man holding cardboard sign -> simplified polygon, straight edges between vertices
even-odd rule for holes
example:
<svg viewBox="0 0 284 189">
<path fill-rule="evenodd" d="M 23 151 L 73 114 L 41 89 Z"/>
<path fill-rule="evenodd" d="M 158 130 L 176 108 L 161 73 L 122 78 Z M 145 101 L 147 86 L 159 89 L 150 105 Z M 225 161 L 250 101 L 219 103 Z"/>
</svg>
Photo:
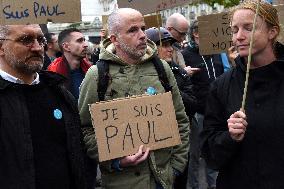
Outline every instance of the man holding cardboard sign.
<svg viewBox="0 0 284 189">
<path fill-rule="evenodd" d="M 134 95 L 140 95 L 146 92 L 154 94 L 166 92 L 162 84 L 153 63 L 156 56 L 156 47 L 154 43 L 147 39 L 144 32 L 145 28 L 144 19 L 140 12 L 129 8 L 122 8 L 112 13 L 109 17 L 108 23 L 110 38 L 103 41 L 100 57 L 103 61 L 108 63 L 109 67 L 108 77 L 109 77 L 107 90 L 104 96 L 105 101 Z M 179 145 L 149 152 L 149 149 L 143 149 L 143 145 L 139 147 L 134 155 L 120 158 L 115 160 L 102 162 L 100 165 L 102 173 L 102 180 L 104 188 L 143 189 L 155 189 L 160 188 L 171 189 L 173 184 L 175 173 L 182 172 L 186 164 L 189 145 L 189 122 L 185 112 L 176 82 L 168 64 L 159 60 L 162 65 L 171 86 L 172 98 L 176 121 L 177 119 L 179 133 L 182 143 Z M 97 84 L 99 79 L 97 65 L 90 67 L 81 86 L 79 101 L 79 108 L 83 130 L 85 143 L 87 147 L 88 156 L 98 159 L 98 152 L 95 132 L 92 126 L 91 116 L 89 110 L 89 105 L 99 101 L 98 88 Z M 114 109 L 108 111 L 107 115 L 112 116 L 114 120 L 120 113 Z M 155 109 L 160 109 L 152 104 L 153 114 Z M 129 104 L 124 104 L 124 106 L 129 106 Z"/>
</svg>

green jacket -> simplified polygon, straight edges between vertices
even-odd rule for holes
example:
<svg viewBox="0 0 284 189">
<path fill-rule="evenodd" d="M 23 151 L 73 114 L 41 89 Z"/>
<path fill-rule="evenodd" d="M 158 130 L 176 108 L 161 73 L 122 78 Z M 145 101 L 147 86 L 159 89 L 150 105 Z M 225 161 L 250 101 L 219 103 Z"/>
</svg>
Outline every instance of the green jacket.
<svg viewBox="0 0 284 189">
<path fill-rule="evenodd" d="M 172 188 L 174 177 L 173 169 L 183 172 L 188 159 L 189 141 L 189 121 L 185 113 L 181 97 L 173 74 L 170 69 L 169 65 L 164 61 L 162 61 L 170 83 L 173 87 L 172 96 L 182 144 L 174 147 L 156 150 L 151 152 L 148 160 L 143 162 L 136 166 L 125 168 L 121 171 L 116 171 L 111 168 L 111 161 L 101 162 L 100 167 L 102 174 L 102 180 L 103 188 L 118 189 L 155 189 L 155 181 L 161 183 L 164 188 L 168 189 Z M 156 45 L 148 40 L 147 52 L 139 64 L 133 65 L 129 65 L 123 61 L 113 53 L 115 51 L 114 46 L 108 38 L 102 42 L 100 59 L 111 60 L 115 63 L 109 65 L 109 72 L 112 78 L 106 93 L 105 100 L 109 100 L 122 97 L 126 95 L 140 95 L 145 93 L 146 89 L 150 86 L 154 87 L 158 93 L 164 93 L 164 89 L 159 80 L 158 75 L 150 58 L 156 54 Z M 98 101 L 97 87 L 98 77 L 97 67 L 94 65 L 88 70 L 80 88 L 79 109 L 81 120 L 83 127 L 84 141 L 86 145 L 88 156 L 98 160 L 98 155 L 95 132 L 92 126 L 89 110 L 89 105 Z M 119 70 L 123 67 L 124 73 Z M 117 91 L 111 94 L 110 91 Z"/>
</svg>

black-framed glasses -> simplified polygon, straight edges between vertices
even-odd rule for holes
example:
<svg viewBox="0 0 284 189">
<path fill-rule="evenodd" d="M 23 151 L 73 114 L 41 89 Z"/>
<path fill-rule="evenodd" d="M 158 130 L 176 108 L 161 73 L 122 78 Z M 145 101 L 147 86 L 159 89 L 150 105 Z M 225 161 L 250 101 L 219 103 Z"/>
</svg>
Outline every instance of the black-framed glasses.
<svg viewBox="0 0 284 189">
<path fill-rule="evenodd" d="M 27 35 L 20 37 L 17 39 L 4 38 L 0 39 L 1 40 L 9 40 L 21 43 L 23 45 L 30 48 L 34 45 L 35 41 L 35 39 L 37 40 L 38 44 L 42 47 L 46 45 L 47 43 L 46 38 L 43 36 L 38 36 L 35 38 L 34 36 L 30 35 Z"/>
<path fill-rule="evenodd" d="M 188 32 L 182 32 L 173 27 L 172 28 L 177 32 L 178 32 L 179 35 L 183 36 L 187 36 L 188 34 Z"/>
</svg>

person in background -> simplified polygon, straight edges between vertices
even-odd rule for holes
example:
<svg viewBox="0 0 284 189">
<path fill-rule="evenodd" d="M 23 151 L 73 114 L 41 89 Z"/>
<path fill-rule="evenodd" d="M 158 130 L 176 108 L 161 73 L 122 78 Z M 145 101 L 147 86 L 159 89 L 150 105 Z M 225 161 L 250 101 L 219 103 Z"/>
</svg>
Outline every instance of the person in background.
<svg viewBox="0 0 284 189">
<path fill-rule="evenodd" d="M 90 63 L 92 64 L 92 57 L 94 53 L 95 49 L 95 46 L 92 42 L 88 41 L 88 45 L 87 49 L 86 58 L 89 62 Z"/>
<path fill-rule="evenodd" d="M 190 78 L 186 71 L 174 62 L 172 60 L 173 53 L 173 49 L 172 44 L 176 42 L 176 41 L 169 32 L 169 31 L 162 27 L 160 27 L 160 31 L 158 28 L 150 28 L 145 31 L 147 38 L 154 42 L 158 48 L 158 58 L 165 60 L 169 64 L 171 69 L 174 74 L 178 87 L 180 92 L 187 116 L 191 119 L 195 113 L 196 105 L 196 98 L 193 96 L 192 85 Z M 178 174 L 174 183 L 174 189 L 186 189 L 187 187 L 188 165 L 185 170 L 179 176 Z M 161 39 L 162 44 L 160 44 L 160 35 Z"/>
<path fill-rule="evenodd" d="M 58 74 L 44 71 L 41 71 L 43 64 L 44 47 L 46 41 L 39 25 L 0 25 L 0 32 L 0 119 L 0 188 L 11 189 L 85 189 L 85 176 L 82 139 L 82 133 L 80 127 L 80 118 L 78 113 L 77 104 L 73 96 L 64 88 L 63 83 L 65 78 Z"/>
<path fill-rule="evenodd" d="M 88 44 L 84 36 L 81 31 L 75 28 L 71 28 L 62 31 L 59 33 L 58 40 L 59 46 L 63 54 L 62 56 L 56 59 L 49 65 L 48 70 L 58 73 L 66 77 L 68 79 L 65 83 L 66 87 L 72 94 L 77 101 L 79 97 L 79 87 L 85 76 L 85 74 L 91 65 L 86 58 Z"/>
<path fill-rule="evenodd" d="M 220 53 L 222 64 L 223 64 L 224 72 L 226 72 L 230 70 L 232 66 L 228 58 L 227 53 L 223 52 L 221 53 Z"/>
<path fill-rule="evenodd" d="M 94 66 L 99 59 L 100 49 L 100 43 L 99 45 L 98 43 L 97 48 L 95 48 L 94 53 L 92 55 L 92 62 Z M 101 29 L 100 32 L 101 41 L 105 40 L 108 36 L 108 32 L 107 29 Z"/>
<path fill-rule="evenodd" d="M 202 153 L 206 160 L 209 167 L 219 170 L 219 174 L 217 180 L 217 189 L 229 188 L 234 189 L 246 188 L 253 189 L 275 189 L 284 188 L 284 169 L 283 165 L 284 149 L 284 103 L 283 99 L 284 93 L 284 46 L 276 41 L 280 31 L 280 25 L 277 10 L 272 5 L 260 0 L 259 12 L 256 21 L 253 45 L 251 52 L 252 57 L 250 66 L 246 101 L 244 109 L 240 110 L 243 96 L 252 30 L 257 7 L 258 1 L 245 1 L 232 10 L 231 14 L 232 42 L 239 54 L 236 60 L 236 67 L 227 72 L 216 80 L 212 85 L 208 98 L 208 103 L 206 109 L 204 123 L 204 129 L 201 134 L 202 144 Z"/>
<path fill-rule="evenodd" d="M 173 45 L 174 50 L 173 53 L 173 61 L 177 64 L 181 66 L 183 68 L 186 66 L 185 63 L 184 59 L 181 53 L 182 47 L 182 42 L 185 40 L 188 33 L 189 28 L 189 24 L 185 17 L 182 15 L 178 13 L 174 13 L 169 17 L 168 18 L 166 22 L 166 28 L 171 34 L 176 41 Z"/>
<path fill-rule="evenodd" d="M 45 51 L 44 58 L 43 70 L 46 70 L 47 68 L 55 59 L 56 58 L 60 57 L 62 54 L 59 47 L 58 42 L 58 36 L 56 34 L 52 33 L 48 33 L 44 34 L 45 37 L 47 42 L 44 48 Z"/>
<path fill-rule="evenodd" d="M 192 189 L 196 189 L 200 187 L 199 175 L 200 159 L 200 138 L 199 136 L 203 128 L 204 113 L 206 105 L 207 97 L 211 83 L 224 73 L 224 69 L 222 61 L 220 54 L 208 55 L 204 56 L 199 54 L 199 44 L 198 21 L 196 20 L 191 23 L 189 35 L 190 35 L 190 41 L 188 46 L 182 52 L 187 67 L 185 68 L 191 77 L 193 85 L 193 90 L 194 94 L 197 99 L 197 112 L 192 120 L 191 131 L 191 142 L 189 168 L 189 182 Z M 217 172 L 205 166 L 206 168 L 206 177 L 208 189 L 212 189 L 216 187 L 216 182 Z"/>
</svg>

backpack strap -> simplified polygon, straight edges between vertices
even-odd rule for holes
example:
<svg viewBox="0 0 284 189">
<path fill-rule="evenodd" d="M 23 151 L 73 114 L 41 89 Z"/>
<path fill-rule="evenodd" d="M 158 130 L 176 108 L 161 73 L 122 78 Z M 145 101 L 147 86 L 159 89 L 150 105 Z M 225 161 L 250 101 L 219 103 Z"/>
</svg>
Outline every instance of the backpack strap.
<svg viewBox="0 0 284 189">
<path fill-rule="evenodd" d="M 165 69 L 162 62 L 161 61 L 157 56 L 154 56 L 153 59 L 153 63 L 156 70 L 158 74 L 159 79 L 166 92 L 172 91 L 172 87 L 169 82 Z"/>
<path fill-rule="evenodd" d="M 97 90 L 99 101 L 103 101 L 105 100 L 105 96 L 109 82 L 110 78 L 111 78 L 109 74 L 109 61 L 99 59 L 96 64 L 98 71 L 98 79 Z M 165 70 L 163 64 L 160 59 L 156 56 L 154 56 L 152 60 L 153 63 L 156 70 L 158 74 L 159 79 L 166 92 L 172 91 L 172 87 L 169 83 L 169 81 Z"/>
<path fill-rule="evenodd" d="M 105 60 L 98 60 L 96 64 L 97 65 L 98 73 L 98 79 L 97 90 L 99 101 L 103 101 L 105 100 L 105 96 L 109 82 L 110 77 L 109 74 L 109 63 Z"/>
</svg>

